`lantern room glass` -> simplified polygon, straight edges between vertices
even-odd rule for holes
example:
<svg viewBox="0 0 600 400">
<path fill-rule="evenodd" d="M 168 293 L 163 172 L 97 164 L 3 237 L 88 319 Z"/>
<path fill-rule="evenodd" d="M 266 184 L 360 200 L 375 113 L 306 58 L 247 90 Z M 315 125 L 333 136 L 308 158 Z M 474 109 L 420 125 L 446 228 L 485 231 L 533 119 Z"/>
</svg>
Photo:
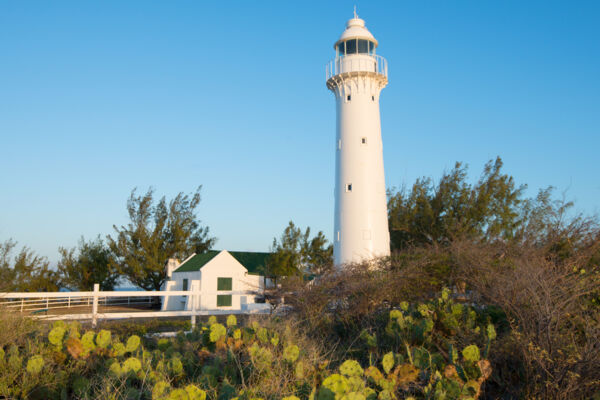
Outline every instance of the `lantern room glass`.
<svg viewBox="0 0 600 400">
<path fill-rule="evenodd" d="M 347 55 L 361 54 L 365 54 L 374 55 L 375 53 L 376 44 L 368 40 L 358 39 L 352 39 L 339 43 L 336 48 L 336 52 L 338 57 L 343 57 Z"/>
<path fill-rule="evenodd" d="M 346 44 L 346 55 L 356 54 L 356 50 L 357 46 L 356 44 L 356 40 L 352 39 L 354 40 L 349 40 L 345 42 Z"/>
<path fill-rule="evenodd" d="M 358 53 L 361 54 L 368 54 L 368 42 L 369 41 L 365 40 L 358 39 Z"/>
</svg>

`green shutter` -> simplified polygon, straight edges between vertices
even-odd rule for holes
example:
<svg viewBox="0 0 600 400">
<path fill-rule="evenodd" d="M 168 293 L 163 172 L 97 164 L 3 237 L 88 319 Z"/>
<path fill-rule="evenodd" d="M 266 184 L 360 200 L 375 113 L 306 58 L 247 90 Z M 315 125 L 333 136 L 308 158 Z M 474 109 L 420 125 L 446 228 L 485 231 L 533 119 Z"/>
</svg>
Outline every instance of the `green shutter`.
<svg viewBox="0 0 600 400">
<path fill-rule="evenodd" d="M 232 295 L 217 295 L 217 307 L 222 307 L 231 306 L 232 304 Z"/>
<path fill-rule="evenodd" d="M 232 278 L 230 278 L 218 277 L 217 286 L 217 290 L 220 291 L 231 291 L 232 289 Z"/>
</svg>

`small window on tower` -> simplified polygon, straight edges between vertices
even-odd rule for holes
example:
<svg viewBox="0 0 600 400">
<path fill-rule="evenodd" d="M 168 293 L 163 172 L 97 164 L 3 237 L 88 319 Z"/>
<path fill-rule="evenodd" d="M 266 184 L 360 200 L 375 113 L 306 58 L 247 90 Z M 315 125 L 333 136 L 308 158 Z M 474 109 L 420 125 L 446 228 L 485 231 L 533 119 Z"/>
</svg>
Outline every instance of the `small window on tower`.
<svg viewBox="0 0 600 400">
<path fill-rule="evenodd" d="M 375 101 L 375 97 L 374 94 L 372 97 L 372 101 Z"/>
<path fill-rule="evenodd" d="M 351 192 L 352 190 L 352 184 L 350 183 L 348 184 L 346 184 L 346 192 Z"/>
<path fill-rule="evenodd" d="M 367 143 L 367 139 L 366 137 L 362 137 L 361 140 L 361 144 L 366 145 Z"/>
<path fill-rule="evenodd" d="M 347 101 L 351 101 L 351 95 L 347 95 Z"/>
</svg>

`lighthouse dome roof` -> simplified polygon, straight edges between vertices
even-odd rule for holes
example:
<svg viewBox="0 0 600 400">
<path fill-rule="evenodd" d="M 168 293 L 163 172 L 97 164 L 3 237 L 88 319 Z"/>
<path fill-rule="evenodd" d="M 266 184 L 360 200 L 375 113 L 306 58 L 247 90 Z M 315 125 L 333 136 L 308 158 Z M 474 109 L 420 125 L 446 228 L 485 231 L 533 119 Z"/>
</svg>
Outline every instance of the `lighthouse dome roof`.
<svg viewBox="0 0 600 400">
<path fill-rule="evenodd" d="M 346 40 L 351 39 L 363 39 L 368 40 L 374 42 L 377 46 L 378 42 L 365 26 L 365 20 L 355 17 L 347 21 L 346 28 L 342 34 L 339 39 L 335 44 L 334 47 L 339 43 Z"/>
</svg>

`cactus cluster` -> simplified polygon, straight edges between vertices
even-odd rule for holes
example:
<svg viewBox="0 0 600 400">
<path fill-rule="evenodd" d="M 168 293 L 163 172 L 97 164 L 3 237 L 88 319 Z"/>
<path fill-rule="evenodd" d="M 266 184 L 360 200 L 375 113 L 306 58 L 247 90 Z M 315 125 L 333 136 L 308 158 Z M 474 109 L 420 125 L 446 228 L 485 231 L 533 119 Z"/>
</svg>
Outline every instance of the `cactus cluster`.
<svg viewBox="0 0 600 400">
<path fill-rule="evenodd" d="M 364 331 L 360 336 L 358 349 L 351 358 L 330 363 L 315 360 L 296 342 L 290 328 L 274 330 L 274 325 L 262 325 L 255 321 L 241 327 L 233 314 L 220 323 L 214 316 L 190 332 L 181 332 L 174 338 L 142 338 L 136 335 L 122 337 L 108 330 L 82 332 L 79 323 L 56 322 L 51 328 L 45 339 L 37 344 L 36 354 L 27 353 L 27 349 L 14 346 L 0 348 L 0 369 L 5 371 L 0 377 L 0 397 L 27 397 L 32 393 L 43 393 L 42 398 L 118 398 L 216 400 L 238 399 L 243 400 L 273 398 L 265 389 L 274 378 L 282 377 L 286 384 L 284 400 L 455 399 L 477 399 L 483 383 L 490 375 L 492 369 L 486 358 L 496 334 L 493 324 L 481 325 L 474 310 L 469 307 L 453 302 L 448 291 L 444 291 L 436 301 L 418 304 L 402 303 L 386 315 L 385 328 L 377 332 Z M 473 344 L 461 345 L 453 340 L 452 332 L 459 328 L 466 329 L 479 339 Z M 448 333 L 447 352 L 441 352 L 432 342 L 440 331 Z M 16 384 L 23 381 L 35 382 L 29 386 Z"/>
</svg>

